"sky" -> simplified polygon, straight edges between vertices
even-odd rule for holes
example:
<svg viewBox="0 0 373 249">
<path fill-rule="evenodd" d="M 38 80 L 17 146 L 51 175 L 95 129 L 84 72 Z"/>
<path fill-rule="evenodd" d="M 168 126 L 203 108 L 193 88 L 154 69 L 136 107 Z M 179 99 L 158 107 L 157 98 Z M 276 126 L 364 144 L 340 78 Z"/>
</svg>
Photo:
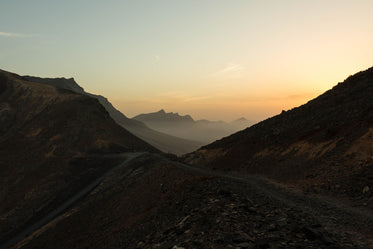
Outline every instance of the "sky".
<svg viewBox="0 0 373 249">
<path fill-rule="evenodd" d="M 183 114 L 189 114 L 196 119 L 224 120 L 229 121 L 242 117 L 258 121 L 303 104 L 326 91 L 352 74 L 373 66 L 373 0 L 315 0 L 311 1 L 287 0 L 137 0 L 128 1 L 101 0 L 0 0 L 0 68 L 22 75 L 31 75 L 43 77 L 73 77 L 86 91 L 105 96 L 121 111 L 129 117 L 162 109 Z"/>
</svg>

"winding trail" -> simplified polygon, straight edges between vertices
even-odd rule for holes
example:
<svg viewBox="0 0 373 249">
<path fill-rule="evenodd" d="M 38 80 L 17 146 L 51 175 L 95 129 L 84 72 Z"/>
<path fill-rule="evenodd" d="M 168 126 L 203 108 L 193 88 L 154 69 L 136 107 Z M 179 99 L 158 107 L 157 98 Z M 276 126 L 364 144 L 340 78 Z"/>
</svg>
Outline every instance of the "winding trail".
<svg viewBox="0 0 373 249">
<path fill-rule="evenodd" d="M 187 171 L 202 174 L 208 176 L 212 176 L 231 181 L 239 182 L 247 184 L 257 192 L 262 194 L 269 198 L 277 200 L 287 206 L 302 210 L 306 213 L 308 213 L 317 218 L 320 223 L 321 224 L 328 229 L 342 233 L 348 232 L 355 235 L 357 239 L 368 240 L 368 243 L 372 246 L 368 248 L 373 248 L 373 214 L 372 210 L 357 208 L 338 200 L 327 197 L 307 195 L 273 183 L 266 179 L 250 175 L 237 175 L 226 172 L 217 171 L 197 166 L 193 166 L 178 162 L 168 161 L 173 163 L 176 166 Z"/>
<path fill-rule="evenodd" d="M 136 153 L 132 153 L 122 154 L 127 157 L 121 164 L 117 165 L 83 189 L 53 211 L 37 222 L 25 229 L 16 236 L 12 238 L 0 246 L 0 249 L 5 249 L 17 243 L 27 236 L 40 228 L 65 211 L 78 201 L 93 191 L 107 176 L 120 167 L 129 167 L 128 171 L 135 170 L 130 167 L 132 161 L 142 156 L 148 156 L 154 158 L 154 160 L 166 161 L 178 168 L 190 172 L 208 176 L 212 176 L 232 182 L 238 182 L 243 183 L 252 189 L 268 198 L 277 200 L 286 206 L 294 208 L 310 214 L 318 219 L 321 224 L 328 229 L 342 233 L 348 232 L 356 235 L 357 240 L 365 241 L 369 244 L 373 245 L 373 212 L 370 210 L 359 209 L 342 202 L 318 196 L 304 195 L 303 193 L 297 192 L 270 182 L 267 180 L 259 177 L 247 175 L 237 175 L 225 172 L 220 172 L 197 166 L 193 166 L 168 159 L 161 155 L 145 152 L 140 152 Z M 365 231 L 372 232 L 372 236 L 364 234 L 363 230 Z"/>
<path fill-rule="evenodd" d="M 10 247 L 16 244 L 24 238 L 49 222 L 62 213 L 70 207 L 75 203 L 80 200 L 87 195 L 99 185 L 107 176 L 120 167 L 124 167 L 128 166 L 130 162 L 144 154 L 144 152 L 139 152 L 135 153 L 126 153 L 121 155 L 127 157 L 123 162 L 116 166 L 111 169 L 81 190 L 69 199 L 63 203 L 51 212 L 35 223 L 27 227 L 4 243 L 0 245 L 0 249 L 5 249 Z"/>
</svg>

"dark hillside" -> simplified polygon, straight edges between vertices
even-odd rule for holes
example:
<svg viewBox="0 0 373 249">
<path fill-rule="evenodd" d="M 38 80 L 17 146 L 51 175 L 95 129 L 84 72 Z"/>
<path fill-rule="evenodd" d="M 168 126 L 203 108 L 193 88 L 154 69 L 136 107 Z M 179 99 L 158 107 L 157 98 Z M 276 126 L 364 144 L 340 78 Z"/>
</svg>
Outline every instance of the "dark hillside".
<svg viewBox="0 0 373 249">
<path fill-rule="evenodd" d="M 264 175 L 285 182 L 299 185 L 308 190 L 332 192 L 360 198 L 362 194 L 366 201 L 371 195 L 367 188 L 373 189 L 373 67 L 347 78 L 344 82 L 304 105 L 282 113 L 235 134 L 206 146 L 184 158 L 187 162 L 230 171 L 236 171 Z"/>
<path fill-rule="evenodd" d="M 118 159 L 105 158 L 101 155 L 133 151 L 147 151 L 158 152 L 158 150 L 133 135 L 115 123 L 96 99 L 69 91 L 63 90 L 58 90 L 54 87 L 22 80 L 22 78 L 14 74 L 0 71 L 0 190 L 0 241 L 48 210 L 118 163 Z"/>
</svg>

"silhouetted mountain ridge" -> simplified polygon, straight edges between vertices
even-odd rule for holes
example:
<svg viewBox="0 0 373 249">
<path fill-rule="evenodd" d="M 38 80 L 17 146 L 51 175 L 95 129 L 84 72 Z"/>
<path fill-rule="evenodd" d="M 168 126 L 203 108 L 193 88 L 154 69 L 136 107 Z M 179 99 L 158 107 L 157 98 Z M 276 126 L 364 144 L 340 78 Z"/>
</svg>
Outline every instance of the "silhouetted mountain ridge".
<svg viewBox="0 0 373 249">
<path fill-rule="evenodd" d="M 73 78 L 68 79 L 62 78 L 44 78 L 27 76 L 23 76 L 23 79 L 53 86 L 59 89 L 66 89 L 78 93 L 87 95 L 96 99 L 100 102 L 112 118 L 120 125 L 138 137 L 164 152 L 179 155 L 194 151 L 204 144 L 200 142 L 194 141 L 187 138 L 182 138 L 170 135 L 151 129 L 142 122 L 137 120 L 127 118 L 124 114 L 117 110 L 105 97 L 85 92 L 83 88 L 76 83 Z"/>
<path fill-rule="evenodd" d="M 132 119 L 144 122 L 144 123 L 151 122 L 172 122 L 176 123 L 180 122 L 183 123 L 188 122 L 192 123 L 195 122 L 190 115 L 186 115 L 182 116 L 177 113 L 172 113 L 174 112 L 166 113 L 162 108 L 160 111 L 152 113 L 145 114 L 141 114 L 134 117 Z"/>
<path fill-rule="evenodd" d="M 63 77 L 61 78 L 43 78 L 31 76 L 23 76 L 22 78 L 25 80 L 32 82 L 37 82 L 39 83 L 51 85 L 55 87 L 70 90 L 74 92 L 83 94 L 85 93 L 84 89 L 75 82 L 74 78 L 68 78 L 68 79 Z"/>
<path fill-rule="evenodd" d="M 205 144 L 216 140 L 236 132 L 253 124 L 254 122 L 242 118 L 229 123 L 222 121 L 210 121 L 205 119 L 199 120 L 195 120 L 189 115 L 185 115 L 183 116 L 173 112 L 167 113 L 162 109 L 157 112 L 137 115 L 131 119 L 141 121 L 151 128 L 158 131 L 175 136 L 202 142 Z"/>
</svg>

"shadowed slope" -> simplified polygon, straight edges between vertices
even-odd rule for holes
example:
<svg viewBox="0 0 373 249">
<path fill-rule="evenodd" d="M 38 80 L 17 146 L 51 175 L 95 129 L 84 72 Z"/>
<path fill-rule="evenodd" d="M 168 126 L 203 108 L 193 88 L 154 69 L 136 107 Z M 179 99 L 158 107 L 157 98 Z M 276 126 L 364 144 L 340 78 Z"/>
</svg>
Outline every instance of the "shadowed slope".
<svg viewBox="0 0 373 249">
<path fill-rule="evenodd" d="M 261 174 L 285 182 L 297 184 L 303 187 L 307 190 L 332 192 L 359 198 L 363 195 L 364 200 L 368 200 L 372 195 L 370 189 L 373 185 L 373 67 L 365 71 L 349 77 L 344 81 L 322 95 L 304 105 L 271 118 L 235 134 L 204 147 L 184 157 L 187 162 L 225 170 Z M 372 200 L 369 204 L 373 206 Z"/>
<path fill-rule="evenodd" d="M 42 84 L 25 81 L 17 75 L 0 71 L 0 179 L 0 241 L 9 236 L 21 227 L 35 219 L 110 168 L 116 164 L 118 159 L 102 158 L 102 154 L 132 151 L 150 151 L 157 152 L 158 150 L 133 135 L 115 123 L 96 99 L 83 95 L 64 90 L 59 90 L 54 87 Z"/>
</svg>

